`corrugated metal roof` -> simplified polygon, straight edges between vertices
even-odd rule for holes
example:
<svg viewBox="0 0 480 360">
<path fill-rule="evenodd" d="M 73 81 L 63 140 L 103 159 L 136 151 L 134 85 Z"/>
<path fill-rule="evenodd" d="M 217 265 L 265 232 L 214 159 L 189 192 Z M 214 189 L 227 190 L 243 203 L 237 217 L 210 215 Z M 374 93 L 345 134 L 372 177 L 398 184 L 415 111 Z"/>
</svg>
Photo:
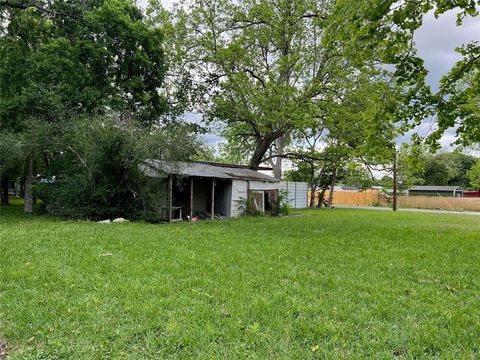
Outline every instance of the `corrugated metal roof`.
<svg viewBox="0 0 480 360">
<path fill-rule="evenodd" d="M 458 186 L 415 186 L 411 188 L 410 187 L 409 191 L 426 191 L 449 192 L 447 191 L 452 192 L 457 190 L 461 192 L 462 188 Z"/>
<path fill-rule="evenodd" d="M 176 162 L 153 160 L 147 160 L 144 170 L 147 176 L 156 177 L 160 175 L 160 173 L 171 174 L 193 177 L 246 180 L 270 182 L 275 183 L 280 181 L 272 177 L 244 167 L 229 167 L 223 164 L 219 165 L 200 162 L 193 162 L 189 163 L 185 162 Z"/>
</svg>

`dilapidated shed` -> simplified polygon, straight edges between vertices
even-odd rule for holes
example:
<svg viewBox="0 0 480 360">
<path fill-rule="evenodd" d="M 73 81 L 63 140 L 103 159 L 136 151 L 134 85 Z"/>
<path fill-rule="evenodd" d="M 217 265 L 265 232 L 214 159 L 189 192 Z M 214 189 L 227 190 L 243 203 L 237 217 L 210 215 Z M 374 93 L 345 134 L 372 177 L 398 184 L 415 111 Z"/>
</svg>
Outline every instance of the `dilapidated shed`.
<svg viewBox="0 0 480 360">
<path fill-rule="evenodd" d="M 159 210 L 163 219 L 170 221 L 176 221 L 197 218 L 221 218 L 236 217 L 242 214 L 242 206 L 247 198 L 252 199 L 257 209 L 263 212 L 268 211 L 278 199 L 278 192 L 280 185 L 279 180 L 267 175 L 240 165 L 224 164 L 205 162 L 170 162 L 155 160 L 148 160 L 144 170 L 148 177 L 166 177 L 165 196 L 165 203 Z"/>
</svg>

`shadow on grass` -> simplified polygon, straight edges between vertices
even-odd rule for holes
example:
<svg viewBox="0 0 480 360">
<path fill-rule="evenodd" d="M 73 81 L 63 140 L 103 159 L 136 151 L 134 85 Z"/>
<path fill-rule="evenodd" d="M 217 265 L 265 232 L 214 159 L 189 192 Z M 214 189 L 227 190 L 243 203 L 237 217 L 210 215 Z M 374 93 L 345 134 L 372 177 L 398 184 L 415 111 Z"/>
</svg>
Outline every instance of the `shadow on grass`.
<svg viewBox="0 0 480 360">
<path fill-rule="evenodd" d="M 40 209 L 40 204 L 38 203 L 34 205 L 33 213 L 31 214 L 25 213 L 23 210 L 23 199 L 15 197 L 11 197 L 9 200 L 10 205 L 4 205 L 0 206 L 0 224 L 11 223 L 13 222 L 33 220 L 34 219 L 45 218 Z"/>
</svg>

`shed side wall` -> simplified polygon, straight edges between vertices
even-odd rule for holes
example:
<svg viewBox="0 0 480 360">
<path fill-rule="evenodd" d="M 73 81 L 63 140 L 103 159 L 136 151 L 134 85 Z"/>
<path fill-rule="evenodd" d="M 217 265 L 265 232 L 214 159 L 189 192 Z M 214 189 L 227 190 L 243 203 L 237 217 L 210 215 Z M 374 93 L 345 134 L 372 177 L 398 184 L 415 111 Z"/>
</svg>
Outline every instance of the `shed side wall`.
<svg viewBox="0 0 480 360">
<path fill-rule="evenodd" d="M 237 217 L 241 215 L 241 209 L 239 209 L 239 201 L 242 199 L 247 199 L 248 185 L 247 181 L 239 180 L 232 180 L 231 199 L 231 206 L 230 217 Z"/>
<path fill-rule="evenodd" d="M 257 190 L 261 191 L 268 190 L 275 190 L 280 189 L 280 183 L 265 182 L 259 181 L 250 181 L 250 190 Z"/>
</svg>

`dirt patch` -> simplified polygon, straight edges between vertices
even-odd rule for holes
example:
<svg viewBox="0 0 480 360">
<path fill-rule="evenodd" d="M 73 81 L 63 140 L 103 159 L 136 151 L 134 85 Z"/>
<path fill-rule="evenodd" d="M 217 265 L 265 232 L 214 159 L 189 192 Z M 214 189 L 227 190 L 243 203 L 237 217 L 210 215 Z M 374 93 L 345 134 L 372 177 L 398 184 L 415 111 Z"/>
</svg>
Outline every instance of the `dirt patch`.
<svg viewBox="0 0 480 360">
<path fill-rule="evenodd" d="M 0 341 L 0 360 L 2 360 L 6 359 L 6 349 L 7 351 L 6 343 L 1 340 Z"/>
</svg>

